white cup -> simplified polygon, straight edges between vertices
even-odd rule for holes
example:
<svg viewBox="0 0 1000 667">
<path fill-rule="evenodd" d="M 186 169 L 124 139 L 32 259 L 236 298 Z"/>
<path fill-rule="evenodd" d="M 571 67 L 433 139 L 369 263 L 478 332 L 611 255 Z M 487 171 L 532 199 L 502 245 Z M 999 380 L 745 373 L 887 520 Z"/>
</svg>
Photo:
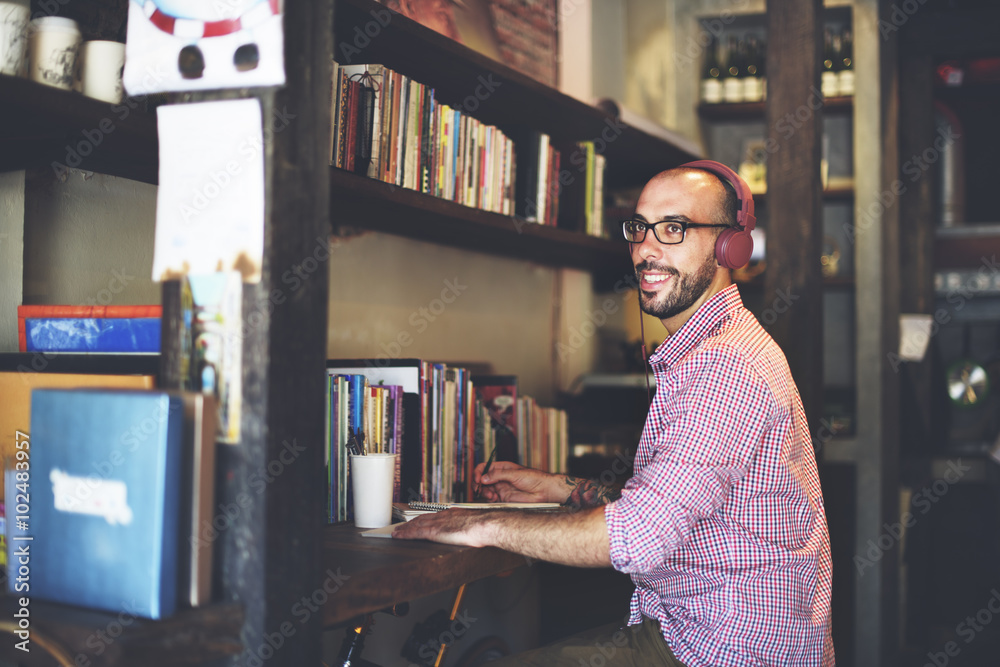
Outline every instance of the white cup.
<svg viewBox="0 0 1000 667">
<path fill-rule="evenodd" d="M 350 467 L 355 526 L 362 528 L 379 528 L 391 523 L 396 454 L 368 454 L 366 455 L 351 455 L 350 460 Z"/>
<path fill-rule="evenodd" d="M 119 42 L 95 40 L 82 43 L 80 55 L 80 68 L 81 92 L 87 96 L 115 104 L 121 102 L 123 93 L 122 80 L 122 70 L 125 58 L 125 45 Z"/>
<path fill-rule="evenodd" d="M 32 20 L 29 35 L 28 57 L 29 63 L 29 78 L 43 84 L 68 90 L 73 88 L 75 77 L 77 56 L 81 40 L 81 34 L 75 21 L 66 18 L 49 16 Z"/>
<path fill-rule="evenodd" d="M 30 6 L 9 2 L 0 2 L 0 74 L 4 74 L 16 76 L 25 76 L 25 70 L 27 46 L 27 28 L 30 15 Z"/>
</svg>

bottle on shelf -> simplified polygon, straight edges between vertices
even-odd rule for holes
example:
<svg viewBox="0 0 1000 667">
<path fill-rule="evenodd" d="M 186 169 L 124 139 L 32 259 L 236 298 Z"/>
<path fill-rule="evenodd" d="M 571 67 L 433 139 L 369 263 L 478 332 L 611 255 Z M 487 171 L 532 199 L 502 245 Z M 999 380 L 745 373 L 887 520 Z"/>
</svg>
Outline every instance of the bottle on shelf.
<svg viewBox="0 0 1000 667">
<path fill-rule="evenodd" d="M 723 93 L 722 72 L 718 55 L 718 44 L 714 36 L 707 48 L 701 80 L 701 99 L 703 103 L 715 104 L 723 102 Z"/>
<path fill-rule="evenodd" d="M 853 96 L 855 88 L 855 75 L 853 65 L 853 42 L 851 30 L 847 29 L 842 33 L 840 60 L 842 66 L 837 75 L 838 79 L 838 94 L 841 96 Z"/>
<path fill-rule="evenodd" d="M 835 49 L 835 35 L 831 27 L 824 28 L 824 44 L 821 81 L 821 90 L 824 97 L 827 98 L 837 97 L 839 88 L 837 72 L 840 66 L 839 59 L 839 55 Z"/>
<path fill-rule="evenodd" d="M 743 70 L 745 75 L 742 80 L 743 86 L 743 99 L 747 102 L 758 102 L 763 99 L 762 70 L 760 63 L 762 55 L 756 36 L 749 36 L 746 41 L 745 57 Z"/>
<path fill-rule="evenodd" d="M 766 68 L 767 62 L 767 46 L 766 39 L 760 37 L 758 44 L 758 74 L 761 84 L 761 96 L 764 101 L 767 97 L 767 72 Z"/>
<path fill-rule="evenodd" d="M 726 103 L 737 103 L 744 101 L 742 76 L 743 77 L 741 48 L 742 42 L 738 42 L 736 36 L 731 36 L 728 42 L 727 55 L 723 83 L 723 98 Z"/>
</svg>

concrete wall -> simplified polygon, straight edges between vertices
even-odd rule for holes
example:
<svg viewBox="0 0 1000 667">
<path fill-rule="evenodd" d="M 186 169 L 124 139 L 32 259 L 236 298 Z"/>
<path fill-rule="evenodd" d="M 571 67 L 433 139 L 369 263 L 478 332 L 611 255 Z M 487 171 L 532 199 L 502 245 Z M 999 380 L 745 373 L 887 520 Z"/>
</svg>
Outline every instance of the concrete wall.
<svg viewBox="0 0 1000 667">
<path fill-rule="evenodd" d="M 14 352 L 18 350 L 17 308 L 22 302 L 23 271 L 24 189 L 25 174 L 22 170 L 16 172 L 0 173 L 0 352 Z"/>
<path fill-rule="evenodd" d="M 159 304 L 160 287 L 151 280 L 156 190 L 154 186 L 121 178 L 72 170 L 63 181 L 48 170 L 28 172 L 26 179 L 24 227 L 24 304 L 108 305 Z"/>
<path fill-rule="evenodd" d="M 573 354 L 560 360 L 555 353 L 558 341 L 568 342 L 567 323 L 580 322 L 591 305 L 590 277 L 580 272 L 559 270 L 518 260 L 471 252 L 374 232 L 362 232 L 354 236 L 333 238 L 331 255 L 328 355 L 335 358 L 356 357 L 420 358 L 446 362 L 491 364 L 496 373 L 519 375 L 521 390 L 548 404 L 558 380 L 591 369 L 594 342 L 591 338 L 575 348 Z"/>
</svg>

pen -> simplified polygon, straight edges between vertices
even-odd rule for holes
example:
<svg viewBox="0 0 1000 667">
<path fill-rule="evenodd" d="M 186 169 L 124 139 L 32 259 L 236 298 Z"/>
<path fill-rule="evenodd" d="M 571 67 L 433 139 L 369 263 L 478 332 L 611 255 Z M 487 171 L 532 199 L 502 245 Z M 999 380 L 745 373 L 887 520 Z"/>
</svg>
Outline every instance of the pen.
<svg viewBox="0 0 1000 667">
<path fill-rule="evenodd" d="M 482 476 L 484 476 L 488 473 L 496 453 L 496 448 L 495 445 L 492 451 L 485 464 L 483 471 Z M 475 497 L 479 499 L 481 493 L 482 481 L 476 487 Z"/>
</svg>

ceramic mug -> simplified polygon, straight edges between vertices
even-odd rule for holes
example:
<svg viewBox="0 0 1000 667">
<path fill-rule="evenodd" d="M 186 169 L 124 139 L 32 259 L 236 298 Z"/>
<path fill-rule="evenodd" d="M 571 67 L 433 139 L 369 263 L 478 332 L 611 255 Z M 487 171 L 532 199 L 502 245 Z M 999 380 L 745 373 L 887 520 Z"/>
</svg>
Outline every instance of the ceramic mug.
<svg viewBox="0 0 1000 667">
<path fill-rule="evenodd" d="M 25 76 L 25 71 L 27 44 L 27 31 L 30 12 L 29 6 L 11 2 L 0 2 L 0 73 L 15 76 Z"/>
<path fill-rule="evenodd" d="M 28 43 L 29 77 L 33 80 L 43 84 L 68 90 L 72 90 L 76 77 L 77 56 L 81 41 L 81 34 L 75 21 L 66 18 L 49 16 L 32 20 Z"/>
</svg>

